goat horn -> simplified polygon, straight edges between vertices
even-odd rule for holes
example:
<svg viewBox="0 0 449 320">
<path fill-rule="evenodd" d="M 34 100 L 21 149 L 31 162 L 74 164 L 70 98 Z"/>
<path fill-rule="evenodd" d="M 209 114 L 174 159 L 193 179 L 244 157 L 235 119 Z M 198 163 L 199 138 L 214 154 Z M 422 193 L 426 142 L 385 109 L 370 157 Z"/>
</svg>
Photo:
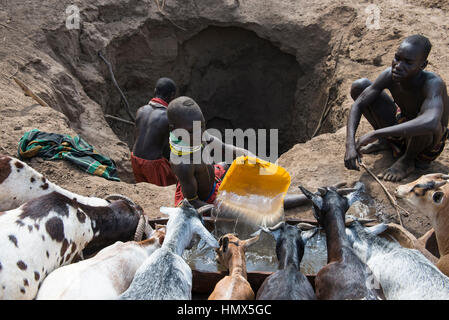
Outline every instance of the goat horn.
<svg viewBox="0 0 449 320">
<path fill-rule="evenodd" d="M 358 221 L 359 223 L 363 225 L 377 221 L 376 219 L 369 219 L 361 218 L 347 217 L 345 221 L 345 225 L 346 227 L 351 225 L 354 221 Z"/>
<path fill-rule="evenodd" d="M 339 195 L 343 196 L 356 191 L 359 189 L 353 188 L 341 188 L 343 189 L 338 189 L 337 192 Z"/>
<path fill-rule="evenodd" d="M 448 180 L 446 179 L 449 179 L 449 175 L 445 174 L 442 174 L 440 177 L 440 178 Z"/>
<path fill-rule="evenodd" d="M 267 228 L 271 231 L 275 231 L 281 227 L 281 226 L 286 222 L 282 221 L 280 222 L 274 226 L 273 227 L 269 227 Z"/>
<path fill-rule="evenodd" d="M 308 223 L 305 223 L 301 222 L 303 223 L 298 223 L 296 226 L 301 230 L 310 230 L 315 228 L 317 227 L 313 225 Z"/>
<path fill-rule="evenodd" d="M 210 204 L 202 206 L 201 207 L 197 209 L 198 214 L 202 215 L 203 213 L 204 212 L 211 209 L 212 208 L 214 208 L 214 205 Z"/>
<path fill-rule="evenodd" d="M 337 188 L 341 188 L 347 185 L 347 182 L 340 182 L 338 183 L 333 185 L 333 187 L 339 189 Z"/>
<path fill-rule="evenodd" d="M 328 191 L 324 188 L 320 187 L 317 189 L 321 196 L 324 196 L 327 192 Z"/>
</svg>

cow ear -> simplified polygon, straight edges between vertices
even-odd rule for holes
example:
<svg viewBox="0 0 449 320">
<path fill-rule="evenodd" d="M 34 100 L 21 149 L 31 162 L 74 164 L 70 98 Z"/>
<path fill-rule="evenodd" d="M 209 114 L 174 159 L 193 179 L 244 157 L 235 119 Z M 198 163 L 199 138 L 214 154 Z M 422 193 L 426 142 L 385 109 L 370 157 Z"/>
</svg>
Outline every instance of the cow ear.
<svg viewBox="0 0 449 320">
<path fill-rule="evenodd" d="M 444 192 L 440 191 L 437 191 L 433 193 L 432 198 L 433 202 L 437 204 L 441 204 L 444 198 Z"/>
</svg>

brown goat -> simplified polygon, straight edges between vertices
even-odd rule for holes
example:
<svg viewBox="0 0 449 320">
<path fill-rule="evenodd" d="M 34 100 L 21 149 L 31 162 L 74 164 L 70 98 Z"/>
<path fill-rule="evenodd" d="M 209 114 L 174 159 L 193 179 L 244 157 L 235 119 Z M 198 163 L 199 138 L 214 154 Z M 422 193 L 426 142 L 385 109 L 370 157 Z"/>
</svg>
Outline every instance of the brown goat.
<svg viewBox="0 0 449 320">
<path fill-rule="evenodd" d="M 248 247 L 259 240 L 259 235 L 246 240 L 240 240 L 233 234 L 226 234 L 220 238 L 219 242 L 220 248 L 216 249 L 218 262 L 229 269 L 229 275 L 220 280 L 216 285 L 208 300 L 251 300 L 255 299 L 255 295 L 247 279 L 245 252 Z"/>
</svg>

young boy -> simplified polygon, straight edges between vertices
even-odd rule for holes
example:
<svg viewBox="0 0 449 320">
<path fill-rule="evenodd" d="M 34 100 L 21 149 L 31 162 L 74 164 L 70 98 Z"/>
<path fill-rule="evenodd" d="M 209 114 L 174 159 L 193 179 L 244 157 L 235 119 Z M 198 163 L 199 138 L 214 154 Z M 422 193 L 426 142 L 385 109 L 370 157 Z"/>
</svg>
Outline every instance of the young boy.
<svg viewBox="0 0 449 320">
<path fill-rule="evenodd" d="M 200 154 L 208 147 L 217 150 L 221 149 L 223 156 L 228 152 L 232 153 L 232 159 L 242 156 L 256 157 L 245 149 L 239 148 L 232 145 L 226 144 L 217 138 L 208 134 L 205 130 L 205 120 L 200 108 L 193 99 L 186 97 L 179 97 L 169 104 L 167 113 L 170 132 L 170 146 L 171 152 L 170 159 L 170 163 L 179 181 L 177 185 L 175 196 L 175 204 L 176 206 L 185 198 L 196 208 L 209 204 L 213 204 L 222 181 L 230 165 L 224 162 L 215 165 L 204 161 L 205 157 Z M 284 208 L 287 209 L 303 204 L 308 201 L 304 195 L 287 195 L 284 200 Z M 188 133 L 187 141 L 181 141 L 177 135 L 172 132 L 177 129 L 182 129 Z M 194 122 L 201 122 L 200 134 L 194 132 Z M 195 142 L 195 133 L 202 137 Z"/>
<path fill-rule="evenodd" d="M 352 170 L 359 170 L 357 164 L 360 154 L 371 153 L 391 148 L 394 156 L 399 157 L 394 164 L 378 177 L 388 181 L 399 181 L 408 176 L 416 167 L 424 167 L 437 158 L 443 150 L 448 133 L 449 102 L 445 83 L 438 75 L 424 70 L 428 63 L 427 59 L 431 49 L 431 43 L 426 37 L 419 35 L 412 35 L 403 41 L 396 52 L 391 67 L 382 72 L 373 84 L 367 79 L 360 79 L 354 82 L 351 89 L 351 95 L 355 102 L 350 111 L 347 125 L 346 152 L 344 160 L 345 167 Z M 362 113 L 375 130 L 361 137 L 355 143 L 355 135 Z M 393 99 L 388 96 L 384 89 L 388 89 Z"/>
</svg>

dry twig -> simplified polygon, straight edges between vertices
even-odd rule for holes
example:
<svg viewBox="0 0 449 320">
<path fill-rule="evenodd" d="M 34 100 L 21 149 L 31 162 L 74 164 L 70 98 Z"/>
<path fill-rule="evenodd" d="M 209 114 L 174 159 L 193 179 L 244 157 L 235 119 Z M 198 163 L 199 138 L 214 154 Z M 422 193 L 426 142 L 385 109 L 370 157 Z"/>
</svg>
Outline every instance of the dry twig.
<svg viewBox="0 0 449 320">
<path fill-rule="evenodd" d="M 398 204 L 394 198 L 379 179 L 377 177 L 366 165 L 359 160 L 359 165 L 365 169 L 380 185 L 386 194 L 391 203 L 395 209 L 398 216 L 399 220 L 401 226 L 404 227 L 403 224 L 402 218 L 400 213 L 399 210 L 401 210 L 407 214 L 402 214 L 405 216 L 409 216 L 410 214 L 409 212 L 400 206 Z"/>
</svg>

